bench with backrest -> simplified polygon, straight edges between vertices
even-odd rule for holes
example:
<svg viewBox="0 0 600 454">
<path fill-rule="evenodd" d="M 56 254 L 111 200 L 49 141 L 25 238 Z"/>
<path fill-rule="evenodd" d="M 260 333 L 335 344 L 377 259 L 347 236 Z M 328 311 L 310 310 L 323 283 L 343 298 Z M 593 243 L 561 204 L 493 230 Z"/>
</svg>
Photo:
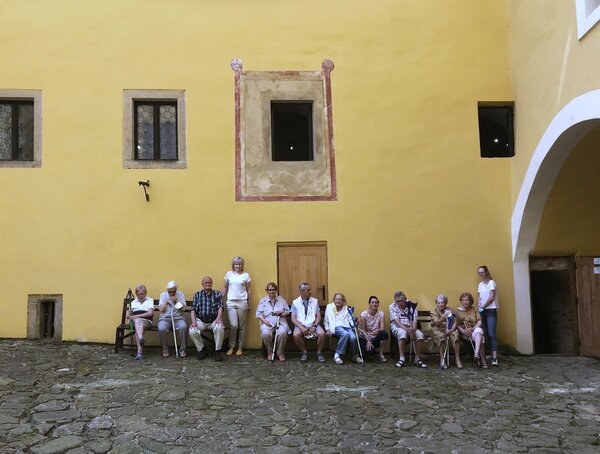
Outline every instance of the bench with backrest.
<svg viewBox="0 0 600 454">
<path fill-rule="evenodd" d="M 130 290 L 123 301 L 121 317 L 121 323 L 116 327 L 115 342 L 115 353 L 129 346 L 125 346 L 125 339 L 131 338 L 135 334 L 134 333 L 126 319 L 128 309 L 130 304 L 134 297 Z M 157 303 L 160 299 L 154 299 L 155 303 L 154 308 L 154 314 L 151 326 L 144 331 L 148 332 L 158 332 L 158 321 L 160 317 Z M 202 333 L 203 339 L 208 342 L 209 345 L 214 345 L 214 340 L 212 334 L 212 332 L 207 330 Z M 227 343 L 229 336 L 228 332 L 229 328 L 227 323 L 225 323 L 225 318 L 226 310 L 223 311 L 223 316 L 225 327 L 225 332 L 222 349 Z M 185 315 L 190 314 L 193 301 L 187 299 L 183 314 Z M 190 318 L 186 316 L 186 320 L 189 328 L 190 322 Z M 135 348 L 135 343 L 133 343 L 134 347 Z"/>
</svg>

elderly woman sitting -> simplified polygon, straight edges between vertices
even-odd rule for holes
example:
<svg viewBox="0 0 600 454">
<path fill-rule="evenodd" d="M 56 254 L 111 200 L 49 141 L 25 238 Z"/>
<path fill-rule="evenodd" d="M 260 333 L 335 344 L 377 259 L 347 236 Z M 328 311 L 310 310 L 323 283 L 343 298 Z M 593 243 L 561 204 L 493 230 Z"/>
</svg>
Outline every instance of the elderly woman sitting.
<svg viewBox="0 0 600 454">
<path fill-rule="evenodd" d="M 284 350 L 288 336 L 291 332 L 286 319 L 289 314 L 289 307 L 285 299 L 277 294 L 278 286 L 273 282 L 269 282 L 266 286 L 267 296 L 262 299 L 259 303 L 256 312 L 256 318 L 260 320 L 261 335 L 263 343 L 267 349 L 267 359 L 272 362 L 276 354 L 277 358 L 281 362 L 285 361 Z M 276 345 L 274 347 L 273 335 L 276 335 Z M 273 332 L 277 326 L 277 333 Z"/>
<path fill-rule="evenodd" d="M 470 293 L 466 292 L 460 295 L 460 301 L 463 307 L 459 307 L 456 312 L 458 324 L 457 327 L 461 337 L 469 341 L 473 347 L 474 357 L 480 367 L 487 369 L 488 368 L 485 357 L 485 353 L 481 348 L 483 341 L 484 333 L 481 327 L 482 321 L 478 310 L 473 307 L 474 299 Z"/>
<path fill-rule="evenodd" d="M 352 361 L 362 364 L 362 360 L 357 353 L 358 349 L 358 340 L 352 327 L 351 319 L 351 315 L 346 304 L 346 300 L 344 295 L 340 293 L 335 293 L 333 303 L 328 304 L 326 308 L 324 323 L 327 337 L 334 335 L 339 339 L 334 357 L 335 364 L 343 364 L 341 357 L 345 352 L 349 342 Z"/>
<path fill-rule="evenodd" d="M 452 344 L 457 368 L 462 369 L 463 367 L 460 357 L 460 349 L 459 338 L 457 329 L 458 323 L 456 316 L 447 306 L 448 300 L 446 296 L 441 294 L 436 297 L 436 308 L 430 313 L 431 317 L 431 334 L 434 341 L 439 348 L 440 358 L 440 369 L 447 369 L 449 365 L 446 359 L 448 348 L 448 339 Z"/>
</svg>

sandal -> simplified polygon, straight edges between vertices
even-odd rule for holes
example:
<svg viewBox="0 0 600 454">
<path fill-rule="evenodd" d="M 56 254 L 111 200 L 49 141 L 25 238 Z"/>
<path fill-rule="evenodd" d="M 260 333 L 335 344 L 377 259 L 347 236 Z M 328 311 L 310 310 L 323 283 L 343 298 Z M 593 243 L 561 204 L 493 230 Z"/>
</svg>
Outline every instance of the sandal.
<svg viewBox="0 0 600 454">
<path fill-rule="evenodd" d="M 180 351 L 179 353 L 179 357 L 181 358 L 185 358 L 187 355 L 186 351 Z"/>
<path fill-rule="evenodd" d="M 420 359 L 416 361 L 415 366 L 419 368 L 427 368 L 428 366 L 423 362 Z"/>
<path fill-rule="evenodd" d="M 163 358 L 168 358 L 170 355 L 168 351 L 165 352 L 164 350 L 162 353 Z"/>
<path fill-rule="evenodd" d="M 388 360 L 387 359 L 382 353 L 380 356 L 379 354 L 379 362 L 382 363 L 387 363 Z"/>
<path fill-rule="evenodd" d="M 400 368 L 402 368 L 403 367 L 405 363 L 404 360 L 398 360 L 398 361 L 395 365 L 395 367 Z"/>
<path fill-rule="evenodd" d="M 448 368 L 448 366 L 444 363 L 446 362 L 444 362 L 440 364 L 440 369 L 445 370 L 449 369 Z"/>
</svg>

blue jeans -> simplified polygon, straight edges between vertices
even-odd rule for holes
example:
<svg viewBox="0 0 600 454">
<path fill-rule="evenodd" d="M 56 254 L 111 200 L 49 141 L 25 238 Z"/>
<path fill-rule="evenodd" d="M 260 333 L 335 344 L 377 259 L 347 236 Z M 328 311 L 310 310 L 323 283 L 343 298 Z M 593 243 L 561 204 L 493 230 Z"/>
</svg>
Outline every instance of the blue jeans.
<svg viewBox="0 0 600 454">
<path fill-rule="evenodd" d="M 488 338 L 489 342 L 489 349 L 493 352 L 497 352 L 497 340 L 496 336 L 497 316 L 497 309 L 484 309 L 482 316 L 483 326 L 485 333 Z"/>
<path fill-rule="evenodd" d="M 336 354 L 343 355 L 347 348 L 349 342 L 350 345 L 350 353 L 352 357 L 357 356 L 357 339 L 353 329 L 346 327 L 341 327 L 339 326 L 335 328 L 335 335 L 338 339 L 338 345 L 337 343 Z"/>
</svg>

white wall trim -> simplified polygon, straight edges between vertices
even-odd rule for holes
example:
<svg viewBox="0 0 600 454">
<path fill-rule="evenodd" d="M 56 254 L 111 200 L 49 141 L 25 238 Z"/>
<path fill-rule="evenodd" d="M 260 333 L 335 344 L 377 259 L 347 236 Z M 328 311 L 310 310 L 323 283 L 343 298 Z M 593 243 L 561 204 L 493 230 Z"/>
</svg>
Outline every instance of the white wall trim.
<svg viewBox="0 0 600 454">
<path fill-rule="evenodd" d="M 513 211 L 511 222 L 516 321 L 517 341 L 517 349 L 522 353 L 533 354 L 533 336 L 531 320 L 531 306 L 529 272 L 529 255 L 535 248 L 541 218 L 546 201 L 561 167 L 573 149 L 581 139 L 600 123 L 600 89 L 587 93 L 571 100 L 553 119 L 544 133 L 532 156 Z"/>
<path fill-rule="evenodd" d="M 577 19 L 578 39 L 581 40 L 586 33 L 600 20 L 600 0 L 576 0 L 576 13 Z"/>
</svg>

